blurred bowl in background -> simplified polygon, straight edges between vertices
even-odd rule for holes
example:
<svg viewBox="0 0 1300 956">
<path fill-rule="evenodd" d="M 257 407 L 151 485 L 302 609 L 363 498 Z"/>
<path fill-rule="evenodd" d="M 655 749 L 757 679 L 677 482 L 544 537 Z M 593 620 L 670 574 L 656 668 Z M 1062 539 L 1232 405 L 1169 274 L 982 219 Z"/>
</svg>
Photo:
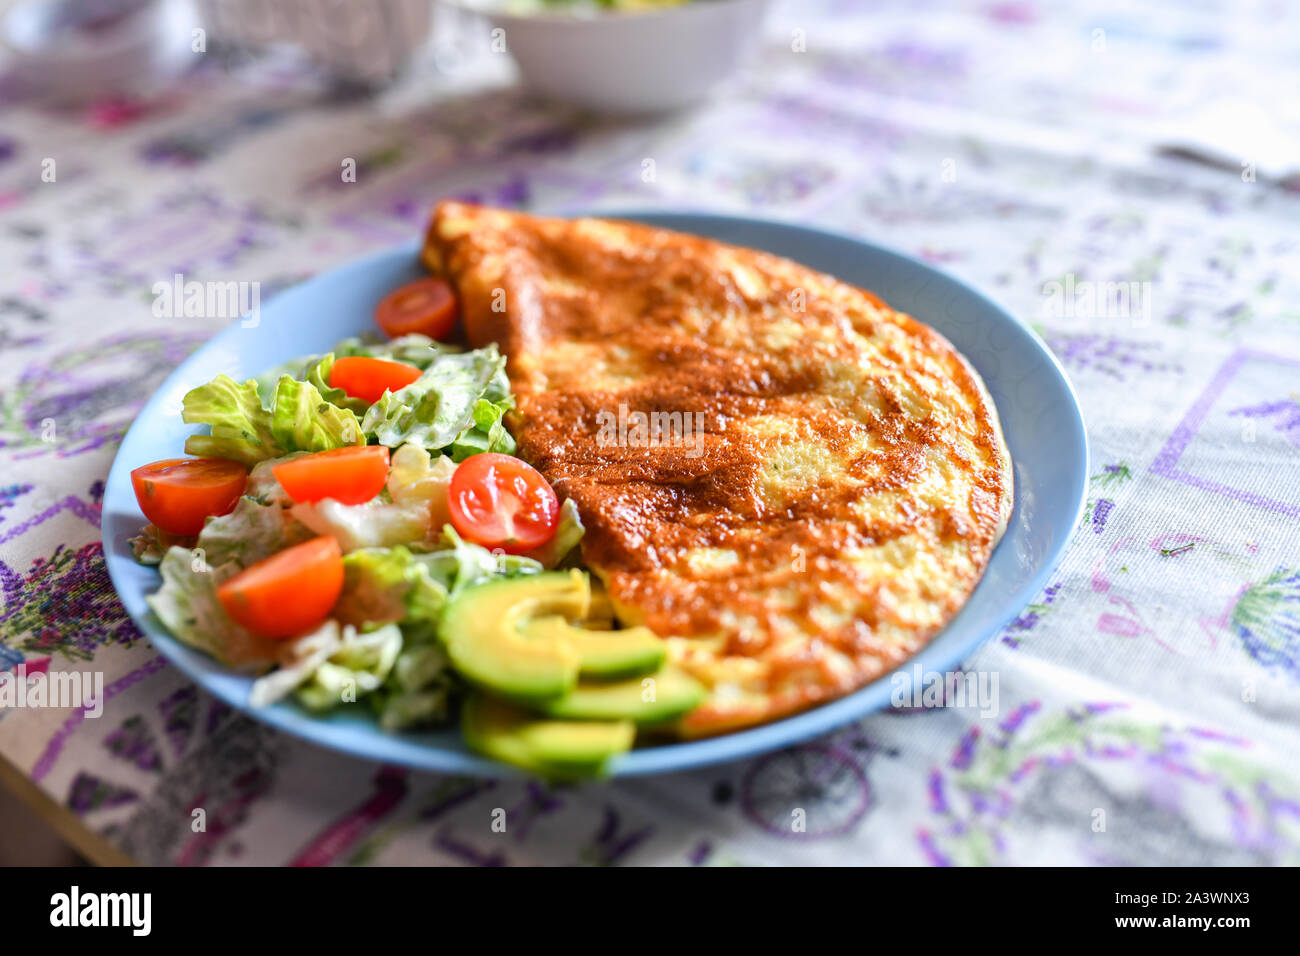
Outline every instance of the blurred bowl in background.
<svg viewBox="0 0 1300 956">
<path fill-rule="evenodd" d="M 198 60 L 192 48 L 192 35 L 198 19 L 190 0 L 21 0 L 4 13 L 0 34 L 6 54 L 5 61 L 19 92 L 55 106 L 75 107 L 114 96 L 145 96 L 158 91 Z"/>
<path fill-rule="evenodd" d="M 504 31 L 505 46 L 519 68 L 525 86 L 541 96 L 607 114 L 655 113 L 678 109 L 699 102 L 757 51 L 769 0 L 702 0 L 656 9 L 598 9 L 589 4 L 558 5 L 536 12 L 513 12 L 510 4 L 494 0 L 443 0 L 452 6 L 485 15 L 494 27 Z"/>
<path fill-rule="evenodd" d="M 250 50 L 265 49 L 282 43 L 302 49 L 312 60 L 341 79 L 378 86 L 391 81 L 410 63 L 428 40 L 433 0 L 231 0 L 197 0 L 201 19 L 215 41 Z"/>
</svg>

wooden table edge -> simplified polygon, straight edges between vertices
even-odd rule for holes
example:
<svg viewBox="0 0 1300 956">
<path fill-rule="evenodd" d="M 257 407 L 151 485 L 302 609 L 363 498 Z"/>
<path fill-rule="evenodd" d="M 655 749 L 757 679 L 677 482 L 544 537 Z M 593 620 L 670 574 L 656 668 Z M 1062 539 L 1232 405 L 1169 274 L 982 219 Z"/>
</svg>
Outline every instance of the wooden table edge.
<svg viewBox="0 0 1300 956">
<path fill-rule="evenodd" d="M 33 811 L 62 839 L 95 866 L 135 866 L 135 862 L 101 836 L 87 828 L 69 809 L 59 804 L 10 762 L 7 757 L 0 755 L 0 783 Z"/>
</svg>

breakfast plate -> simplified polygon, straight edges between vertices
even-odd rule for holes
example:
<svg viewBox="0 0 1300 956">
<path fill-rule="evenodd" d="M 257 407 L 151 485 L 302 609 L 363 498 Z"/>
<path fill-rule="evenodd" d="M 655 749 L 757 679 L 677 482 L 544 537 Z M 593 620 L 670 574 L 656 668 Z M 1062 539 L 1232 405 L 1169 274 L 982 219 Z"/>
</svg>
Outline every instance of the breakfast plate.
<svg viewBox="0 0 1300 956">
<path fill-rule="evenodd" d="M 625 219 L 773 253 L 873 291 L 897 310 L 916 316 L 946 337 L 978 371 L 995 402 L 1014 466 L 1014 512 L 981 580 L 962 609 L 939 634 L 899 668 L 839 699 L 774 722 L 720 736 L 640 747 L 614 759 L 605 770 L 610 775 L 652 774 L 731 760 L 794 744 L 886 707 L 900 690 L 906 695 L 914 676 L 950 673 L 1021 611 L 1044 587 L 1080 520 L 1087 492 L 1088 452 L 1079 405 L 1059 364 L 1034 333 L 974 289 L 918 260 L 858 239 L 792 224 L 699 213 L 601 211 L 602 217 Z M 263 306 L 258 323 L 235 322 L 184 362 L 149 400 L 126 435 L 109 475 L 104 498 L 103 540 L 108 571 L 129 615 L 166 658 L 217 698 L 297 737 L 360 757 L 428 770 L 484 776 L 516 775 L 522 771 L 471 752 L 454 726 L 430 731 L 384 732 L 368 714 L 344 707 L 321 715 L 284 701 L 260 708 L 249 705 L 253 681 L 172 637 L 145 599 L 159 587 L 158 570 L 136 562 L 129 541 L 142 524 L 130 472 L 144 463 L 175 455 L 196 428 L 182 423 L 179 412 L 186 392 L 222 374 L 240 381 L 369 329 L 374 308 L 389 292 L 424 275 L 417 245 L 408 243 L 320 275 L 284 292 Z"/>
</svg>

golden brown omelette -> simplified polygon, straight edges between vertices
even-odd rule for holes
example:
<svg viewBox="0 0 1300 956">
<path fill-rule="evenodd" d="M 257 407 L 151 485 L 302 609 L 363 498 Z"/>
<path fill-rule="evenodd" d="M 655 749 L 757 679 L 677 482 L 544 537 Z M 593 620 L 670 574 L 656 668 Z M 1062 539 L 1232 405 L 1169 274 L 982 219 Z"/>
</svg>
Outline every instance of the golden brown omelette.
<svg viewBox="0 0 1300 956">
<path fill-rule="evenodd" d="M 583 561 L 604 582 L 622 623 L 645 623 L 669 642 L 671 657 L 710 687 L 710 696 L 679 728 L 687 736 L 717 733 L 774 719 L 844 694 L 893 669 L 923 646 L 960 609 L 981 576 L 1012 511 L 1012 470 L 995 409 L 976 373 L 942 336 L 864 291 L 780 257 L 643 225 L 593 219 L 549 219 L 446 201 L 436 211 L 424 251 L 425 262 L 457 288 L 471 345 L 500 344 L 519 406 L 509 422 L 523 456 L 578 505 L 585 527 Z"/>
</svg>

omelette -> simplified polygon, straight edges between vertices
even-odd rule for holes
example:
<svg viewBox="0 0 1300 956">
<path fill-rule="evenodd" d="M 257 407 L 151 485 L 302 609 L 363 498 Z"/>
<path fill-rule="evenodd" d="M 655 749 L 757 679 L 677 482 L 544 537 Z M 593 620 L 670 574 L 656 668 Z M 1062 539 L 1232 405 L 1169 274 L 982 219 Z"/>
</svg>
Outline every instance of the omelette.
<svg viewBox="0 0 1300 956">
<path fill-rule="evenodd" d="M 863 290 L 784 258 L 691 235 L 621 221 L 543 218 L 455 202 L 438 205 L 423 250 L 424 262 L 456 288 L 470 345 L 501 347 L 518 406 L 507 421 L 521 455 L 577 505 L 585 527 L 582 562 L 599 578 L 622 625 L 645 624 L 666 641 L 671 659 L 706 685 L 709 697 L 676 728 L 687 738 L 720 733 L 786 716 L 845 694 L 894 669 L 926 644 L 960 609 L 980 579 L 1012 510 L 1012 467 L 994 404 L 975 371 L 942 335 Z"/>
</svg>

